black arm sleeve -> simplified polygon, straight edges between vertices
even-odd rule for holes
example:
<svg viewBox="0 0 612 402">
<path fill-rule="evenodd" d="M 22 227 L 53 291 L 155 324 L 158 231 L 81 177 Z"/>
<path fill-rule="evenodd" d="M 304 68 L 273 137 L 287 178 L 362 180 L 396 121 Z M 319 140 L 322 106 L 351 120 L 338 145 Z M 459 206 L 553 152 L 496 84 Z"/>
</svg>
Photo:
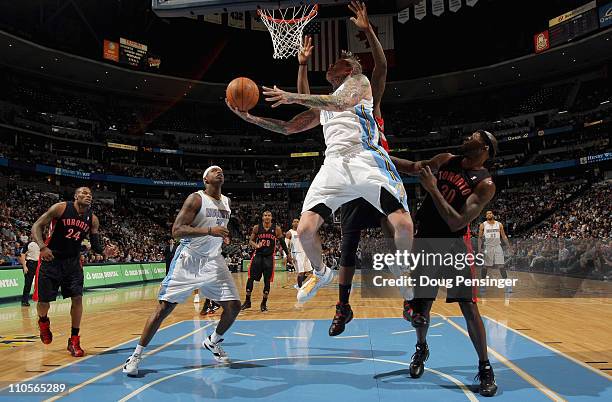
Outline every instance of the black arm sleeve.
<svg viewBox="0 0 612 402">
<path fill-rule="evenodd" d="M 98 233 L 94 234 L 90 234 L 90 241 L 92 249 L 96 254 L 103 254 L 104 250 L 104 246 L 102 242 Z"/>
<path fill-rule="evenodd" d="M 289 256 L 289 253 L 285 239 L 285 237 L 283 236 L 281 237 L 279 237 L 278 240 L 281 246 L 281 247 L 287 256 Z"/>
</svg>

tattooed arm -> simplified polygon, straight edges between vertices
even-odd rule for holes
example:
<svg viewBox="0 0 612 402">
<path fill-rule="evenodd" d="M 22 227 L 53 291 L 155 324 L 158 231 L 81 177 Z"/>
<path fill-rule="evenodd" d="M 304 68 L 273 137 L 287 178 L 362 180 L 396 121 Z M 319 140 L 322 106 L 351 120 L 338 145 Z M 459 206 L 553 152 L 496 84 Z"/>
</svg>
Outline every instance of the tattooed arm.
<svg viewBox="0 0 612 402">
<path fill-rule="evenodd" d="M 342 89 L 338 93 L 330 95 L 318 95 L 300 94 L 292 93 L 281 90 L 276 87 L 272 88 L 265 87 L 263 92 L 268 102 L 275 102 L 271 107 L 276 107 L 282 104 L 297 104 L 311 108 L 330 111 L 343 111 L 351 108 L 358 104 L 361 100 L 372 96 L 372 90 L 368 80 L 362 73 L 348 78 L 347 78 Z"/>
<path fill-rule="evenodd" d="M 289 121 L 277 120 L 279 119 L 264 118 L 252 115 L 247 112 L 242 112 L 228 105 L 233 112 L 244 120 L 248 122 L 269 130 L 282 134 L 287 135 L 305 131 L 315 127 L 320 124 L 320 112 L 315 109 L 310 109 L 299 114 Z"/>
</svg>

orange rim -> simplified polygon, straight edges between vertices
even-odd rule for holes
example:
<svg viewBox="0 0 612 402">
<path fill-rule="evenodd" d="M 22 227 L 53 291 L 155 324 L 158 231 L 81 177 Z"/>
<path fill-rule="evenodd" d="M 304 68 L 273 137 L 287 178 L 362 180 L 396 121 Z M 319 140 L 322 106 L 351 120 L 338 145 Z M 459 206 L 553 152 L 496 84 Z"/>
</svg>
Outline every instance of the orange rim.
<svg viewBox="0 0 612 402">
<path fill-rule="evenodd" d="M 315 4 L 313 8 L 309 14 L 305 16 L 300 18 L 287 20 L 280 18 L 274 18 L 268 15 L 264 14 L 261 10 L 257 10 L 258 15 L 262 18 L 264 18 L 269 21 L 274 23 L 281 24 L 285 23 L 286 24 L 295 24 L 302 21 L 307 20 L 314 18 L 317 14 L 318 10 L 318 4 Z"/>
</svg>

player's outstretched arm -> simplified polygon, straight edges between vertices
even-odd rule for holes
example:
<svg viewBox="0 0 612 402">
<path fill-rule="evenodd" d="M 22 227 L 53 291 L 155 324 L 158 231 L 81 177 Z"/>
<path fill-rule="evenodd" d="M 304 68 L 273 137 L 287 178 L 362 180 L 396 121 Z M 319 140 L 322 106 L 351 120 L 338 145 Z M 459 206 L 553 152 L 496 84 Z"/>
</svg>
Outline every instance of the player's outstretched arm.
<svg viewBox="0 0 612 402">
<path fill-rule="evenodd" d="M 266 97 L 266 101 L 273 102 L 272 107 L 277 107 L 283 104 L 297 104 L 311 108 L 339 112 L 349 109 L 357 105 L 362 99 L 370 97 L 372 92 L 368 79 L 362 74 L 358 74 L 348 78 L 344 83 L 342 89 L 336 93 L 331 95 L 320 95 L 298 94 L 284 91 L 275 86 L 271 88 L 263 86 L 263 93 Z"/>
<path fill-rule="evenodd" d="M 421 171 L 420 176 L 420 180 L 422 185 L 431 196 L 437 210 L 452 231 L 456 231 L 466 226 L 476 218 L 482 211 L 487 204 L 493 197 L 495 193 L 495 185 L 490 178 L 481 181 L 476 187 L 473 192 L 467 199 L 462 211 L 456 211 L 446 200 L 437 187 L 437 179 L 433 174 L 429 166 L 425 166 Z"/>
<path fill-rule="evenodd" d="M 52 253 L 48 248 L 43 237 L 43 228 L 49 225 L 53 219 L 57 219 L 61 217 L 65 210 L 66 206 L 66 202 L 61 202 L 53 205 L 42 215 L 38 219 L 32 226 L 32 233 L 33 239 L 38 245 L 40 249 L 41 255 L 40 254 L 41 259 L 48 261 L 53 259 L 54 257 Z"/>
<path fill-rule="evenodd" d="M 449 153 L 442 153 L 444 154 L 439 154 L 428 160 L 412 161 L 392 156 L 390 156 L 392 161 L 398 170 L 402 173 L 410 175 L 419 175 L 421 171 L 425 166 L 429 166 L 432 171 L 436 171 L 444 164 L 454 156 Z"/>
<path fill-rule="evenodd" d="M 175 238 L 189 238 L 205 236 L 223 237 L 227 237 L 229 233 L 228 229 L 222 226 L 206 227 L 193 227 L 191 226 L 202 204 L 202 200 L 200 196 L 193 192 L 185 201 L 174 222 L 172 228 L 172 236 Z"/>
<path fill-rule="evenodd" d="M 298 60 L 299 64 L 297 84 L 298 94 L 310 94 L 310 90 L 308 78 L 308 62 L 312 53 L 313 48 L 312 41 L 312 37 L 308 35 L 304 37 L 304 41 L 303 45 L 298 54 Z"/>
<path fill-rule="evenodd" d="M 242 112 L 235 108 L 232 108 L 228 103 L 228 106 L 233 112 L 244 120 L 248 122 L 269 130 L 285 135 L 289 135 L 305 131 L 315 127 L 320 124 L 320 112 L 314 109 L 310 109 L 297 115 L 289 121 L 285 121 L 276 119 L 266 118 L 255 116 L 247 112 Z"/>
<path fill-rule="evenodd" d="M 356 15 L 350 19 L 358 28 L 364 32 L 370 46 L 374 62 L 374 68 L 372 72 L 371 87 L 372 85 L 372 95 L 374 103 L 374 115 L 377 117 L 382 117 L 381 108 L 380 108 L 382 97 L 384 93 L 386 84 L 387 68 L 387 60 L 382 46 L 369 20 L 366 7 L 364 3 L 359 1 L 353 1 L 347 7 Z"/>
</svg>

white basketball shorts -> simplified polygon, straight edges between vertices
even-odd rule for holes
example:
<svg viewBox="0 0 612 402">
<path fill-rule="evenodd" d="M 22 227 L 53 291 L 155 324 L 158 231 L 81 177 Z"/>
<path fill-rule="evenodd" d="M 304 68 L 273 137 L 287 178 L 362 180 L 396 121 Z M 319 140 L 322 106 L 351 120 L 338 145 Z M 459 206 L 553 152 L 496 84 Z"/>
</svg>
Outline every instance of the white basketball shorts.
<svg viewBox="0 0 612 402">
<path fill-rule="evenodd" d="M 201 296 L 218 302 L 236 300 L 241 300 L 233 279 L 225 261 L 221 255 L 214 257 L 207 257 L 198 255 L 188 249 L 184 245 L 180 245 L 175 252 L 168 274 L 162 282 L 157 300 L 163 300 L 173 303 L 182 303 L 195 289 L 199 289 Z"/>
<path fill-rule="evenodd" d="M 312 271 L 312 267 L 311 266 L 310 261 L 307 257 L 305 252 L 299 252 L 295 253 L 296 252 L 292 253 L 293 264 L 295 267 L 297 272 L 300 273 L 308 272 Z"/>
<path fill-rule="evenodd" d="M 361 145 L 350 148 L 347 152 L 329 154 L 311 184 L 303 204 L 302 212 L 308 211 L 319 204 L 323 204 L 330 208 L 332 213 L 345 203 L 361 197 L 378 209 L 381 213 L 385 213 L 382 207 L 380 198 L 381 188 L 385 189 L 398 200 L 405 211 L 409 211 L 406 193 L 402 180 L 386 152 L 380 146 L 369 149 Z"/>
<path fill-rule="evenodd" d="M 502 247 L 499 245 L 494 247 L 485 247 L 484 253 L 485 261 L 485 266 L 502 265 L 504 264 L 504 255 Z"/>
</svg>

